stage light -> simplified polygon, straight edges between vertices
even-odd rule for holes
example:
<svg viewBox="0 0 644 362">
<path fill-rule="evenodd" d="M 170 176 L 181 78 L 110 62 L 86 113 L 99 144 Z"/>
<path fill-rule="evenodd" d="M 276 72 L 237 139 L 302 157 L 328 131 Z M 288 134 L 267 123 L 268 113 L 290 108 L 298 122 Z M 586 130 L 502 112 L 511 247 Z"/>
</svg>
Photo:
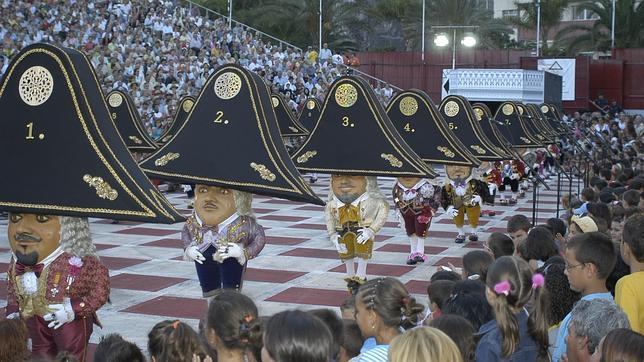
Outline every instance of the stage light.
<svg viewBox="0 0 644 362">
<path fill-rule="evenodd" d="M 473 34 L 471 33 L 466 33 L 464 37 L 461 41 L 461 44 L 466 47 L 472 47 L 476 45 L 477 41 Z"/>
<path fill-rule="evenodd" d="M 434 43 L 436 46 L 443 47 L 448 45 L 449 43 L 449 39 L 447 35 L 443 33 L 439 33 L 441 34 L 437 34 L 434 38 Z"/>
</svg>

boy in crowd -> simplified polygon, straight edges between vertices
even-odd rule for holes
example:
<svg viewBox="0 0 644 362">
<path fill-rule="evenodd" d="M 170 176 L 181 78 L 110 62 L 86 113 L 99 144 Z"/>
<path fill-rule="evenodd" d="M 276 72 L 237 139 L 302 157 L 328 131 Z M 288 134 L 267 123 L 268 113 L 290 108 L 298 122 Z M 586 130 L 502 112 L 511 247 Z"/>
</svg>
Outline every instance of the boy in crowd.
<svg viewBox="0 0 644 362">
<path fill-rule="evenodd" d="M 639 333 L 644 333 L 644 214 L 640 213 L 628 218 L 624 226 L 621 247 L 621 253 L 625 263 L 629 265 L 630 269 L 630 275 L 624 276 L 617 282 L 615 296 L 615 301 L 627 315 L 633 330 Z"/>
<path fill-rule="evenodd" d="M 519 214 L 511 217 L 507 224 L 507 232 L 514 244 L 515 250 L 516 250 L 518 245 L 526 239 L 529 231 L 532 226 L 528 218 L 524 215 Z"/>
<path fill-rule="evenodd" d="M 582 295 L 581 300 L 606 299 L 612 301 L 612 296 L 606 286 L 606 281 L 617 261 L 617 257 L 613 243 L 607 235 L 599 232 L 591 232 L 578 235 L 570 239 L 566 245 L 564 258 L 565 262 L 565 273 L 568 278 L 571 288 Z M 566 340 L 571 316 L 569 313 L 561 323 L 558 335 L 555 342 L 552 362 L 558 362 L 566 352 Z"/>
</svg>

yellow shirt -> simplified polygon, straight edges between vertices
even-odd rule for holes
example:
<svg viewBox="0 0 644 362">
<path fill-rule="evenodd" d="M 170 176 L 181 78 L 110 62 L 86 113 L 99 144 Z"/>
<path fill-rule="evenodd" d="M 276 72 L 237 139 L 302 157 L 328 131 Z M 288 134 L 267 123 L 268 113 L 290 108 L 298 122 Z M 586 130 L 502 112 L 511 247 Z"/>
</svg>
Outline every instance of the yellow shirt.
<svg viewBox="0 0 644 362">
<path fill-rule="evenodd" d="M 615 299 L 616 304 L 619 305 L 626 314 L 633 330 L 639 333 L 644 333 L 644 271 L 642 271 L 622 277 L 618 282 L 616 286 Z"/>
</svg>

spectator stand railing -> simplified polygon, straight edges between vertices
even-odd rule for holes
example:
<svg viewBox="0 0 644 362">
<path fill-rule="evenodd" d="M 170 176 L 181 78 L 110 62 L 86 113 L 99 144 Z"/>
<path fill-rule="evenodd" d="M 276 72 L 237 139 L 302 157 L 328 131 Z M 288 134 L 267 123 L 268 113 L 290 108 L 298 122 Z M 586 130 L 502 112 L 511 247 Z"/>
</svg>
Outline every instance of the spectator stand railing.
<svg viewBox="0 0 644 362">
<path fill-rule="evenodd" d="M 200 15 L 207 19 L 221 18 L 228 19 L 232 23 L 243 28 L 251 30 L 264 37 L 271 39 L 279 44 L 280 49 L 283 49 L 284 47 L 291 48 L 303 54 L 303 49 L 290 43 L 252 27 L 244 23 L 229 18 L 229 16 L 220 13 L 189 0 L 181 0 L 188 8 L 191 15 L 193 7 L 199 8 Z M 366 79 L 374 88 L 379 84 L 388 85 L 396 91 L 400 91 L 403 89 L 379 78 L 375 77 L 356 68 L 343 64 L 346 74 L 356 74 Z"/>
<path fill-rule="evenodd" d="M 191 15 L 193 7 L 198 8 L 201 16 L 207 19 L 218 18 L 223 18 L 227 19 L 236 26 L 240 26 L 245 29 L 251 30 L 264 37 L 271 39 L 279 44 L 280 49 L 284 49 L 284 47 L 291 48 L 301 53 L 302 53 L 302 49 L 292 44 L 275 37 L 269 34 L 263 32 L 246 24 L 237 21 L 233 19 L 229 19 L 229 16 L 220 13 L 196 3 L 189 0 L 181 0 L 188 8 Z"/>
</svg>

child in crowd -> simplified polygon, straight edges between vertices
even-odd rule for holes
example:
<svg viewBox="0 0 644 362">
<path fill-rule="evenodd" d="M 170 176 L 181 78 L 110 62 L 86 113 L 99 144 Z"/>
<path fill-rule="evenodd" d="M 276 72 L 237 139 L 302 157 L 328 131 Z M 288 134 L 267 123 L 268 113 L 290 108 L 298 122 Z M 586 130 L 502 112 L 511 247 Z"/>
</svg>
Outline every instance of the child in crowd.
<svg viewBox="0 0 644 362">
<path fill-rule="evenodd" d="M 359 355 L 364 342 L 363 338 L 358 325 L 355 320 L 343 319 L 342 324 L 342 341 L 340 347 L 340 353 L 337 362 L 346 362 Z"/>
<path fill-rule="evenodd" d="M 133 343 L 125 340 L 119 334 L 109 334 L 103 337 L 102 337 L 94 353 L 94 362 L 145 362 L 146 360 L 141 350 Z M 155 361 L 153 356 L 152 361 Z"/>
<path fill-rule="evenodd" d="M 480 281 L 464 280 L 456 283 L 452 289 L 452 294 L 444 303 L 442 310 L 442 314 L 451 314 L 461 316 L 470 322 L 476 331 L 484 324 L 493 319 L 492 309 L 486 301 L 485 290 L 485 285 Z"/>
<path fill-rule="evenodd" d="M 446 334 L 438 329 L 430 327 L 419 327 L 407 331 L 403 334 L 397 337 L 392 341 L 388 361 L 395 362 L 426 361 L 443 361 L 462 362 L 460 351 L 452 339 Z"/>
<path fill-rule="evenodd" d="M 513 215 L 508 221 L 507 226 L 507 232 L 514 244 L 515 249 L 516 251 L 517 246 L 526 239 L 529 231 L 532 226 L 530 222 L 526 216 L 521 214 Z"/>
<path fill-rule="evenodd" d="M 488 237 L 486 244 L 486 249 L 490 251 L 493 255 L 494 259 L 498 259 L 502 256 L 510 256 L 514 255 L 515 251 L 515 247 L 513 242 L 511 238 L 504 234 L 498 232 L 494 232 Z"/>
<path fill-rule="evenodd" d="M 549 218 L 546 222 L 545 227 L 549 229 L 554 237 L 554 240 L 557 246 L 558 251 L 562 253 L 565 245 L 565 238 L 567 230 L 566 224 L 563 220 L 555 218 Z"/>
<path fill-rule="evenodd" d="M 574 209 L 572 212 L 575 215 L 582 215 L 587 213 L 587 204 L 591 202 L 596 202 L 597 200 L 597 195 L 594 190 L 590 187 L 588 187 L 583 189 L 581 195 L 581 199 L 582 205 L 579 207 Z"/>
<path fill-rule="evenodd" d="M 332 335 L 333 339 L 333 345 L 332 352 L 333 360 L 337 360 L 340 352 L 340 347 L 342 342 L 344 338 L 343 333 L 343 325 L 342 321 L 335 312 L 329 309 L 315 309 L 309 311 L 312 315 L 320 319 L 329 329 Z"/>
<path fill-rule="evenodd" d="M 429 307 L 431 314 L 429 318 L 426 321 L 440 317 L 442 314 L 442 308 L 445 301 L 451 294 L 455 282 L 450 280 L 438 280 L 431 283 L 427 288 L 427 292 L 429 300 Z"/>
<path fill-rule="evenodd" d="M 148 335 L 148 350 L 152 362 L 182 362 L 196 358 L 199 362 L 206 357 L 205 349 L 202 347 L 200 339 L 197 333 L 187 324 L 178 320 L 166 320 L 156 324 L 151 330 Z"/>
<path fill-rule="evenodd" d="M 227 361 L 237 361 L 252 358 L 259 360 L 261 352 L 262 338 L 261 325 L 258 318 L 258 310 L 253 301 L 248 297 L 235 290 L 223 289 L 216 293 L 210 303 L 206 319 L 205 337 L 210 347 L 217 351 L 218 362 Z"/>
<path fill-rule="evenodd" d="M 268 320 L 264 334 L 261 355 L 261 362 L 291 361 L 326 362 L 332 360 L 333 338 L 327 326 L 318 318 L 306 312 L 295 310 L 287 310 L 274 315 Z"/>
<path fill-rule="evenodd" d="M 644 361 L 644 335 L 626 328 L 618 328 L 611 331 L 603 338 L 592 357 L 592 361 L 631 361 L 635 362 Z"/>
<path fill-rule="evenodd" d="M 613 300 L 606 286 L 606 280 L 615 266 L 617 257 L 614 246 L 607 235 L 597 232 L 590 232 L 572 237 L 567 243 L 564 257 L 565 261 L 565 272 L 568 278 L 571 289 L 580 293 L 582 300 L 590 300 L 598 298 Z M 566 350 L 566 339 L 568 332 L 568 326 L 570 322 L 570 314 L 568 314 L 561 323 L 558 335 L 554 345 L 553 362 L 560 361 Z"/>
<path fill-rule="evenodd" d="M 598 227 L 594 219 L 589 216 L 580 217 L 574 214 L 571 218 L 568 235 L 567 234 L 568 239 L 580 234 L 586 233 L 595 232 L 599 231 Z"/>
<path fill-rule="evenodd" d="M 394 338 L 399 335 L 401 330 L 407 329 L 417 325 L 421 321 L 424 310 L 424 306 L 416 302 L 399 280 L 392 278 L 377 278 L 369 281 L 361 286 L 356 296 L 356 320 L 364 337 L 375 337 L 377 345 L 371 349 L 362 353 L 353 360 L 357 362 L 386 362 L 389 345 Z"/>
<path fill-rule="evenodd" d="M 559 257 L 559 251 L 555 242 L 553 235 L 549 229 L 544 226 L 538 226 L 532 229 L 531 229 L 525 241 L 519 245 L 518 253 L 520 257 L 529 263 L 533 270 L 535 270 L 543 266 L 550 258 Z"/>
<path fill-rule="evenodd" d="M 489 253 L 485 251 L 481 250 L 474 250 L 469 252 L 464 255 L 462 260 L 463 266 L 462 273 L 463 279 L 479 280 L 485 280 L 486 275 L 488 267 L 494 260 L 493 256 Z"/>
<path fill-rule="evenodd" d="M 630 275 L 624 276 L 617 282 L 615 294 L 615 301 L 622 309 L 628 317 L 633 330 L 640 333 L 644 333 L 644 214 L 640 213 L 629 218 L 625 223 L 623 233 L 621 245 L 621 254 L 625 262 L 630 268 Z"/>
<path fill-rule="evenodd" d="M 534 274 L 527 262 L 516 257 L 505 256 L 496 260 L 489 268 L 486 282 L 487 286 L 486 293 L 487 300 L 494 310 L 495 319 L 482 326 L 479 331 L 481 337 L 476 350 L 476 361 L 497 361 L 501 360 L 526 361 L 536 361 L 548 357 L 548 348 L 547 301 L 547 293 L 543 287 L 545 278 L 540 274 Z"/>
<path fill-rule="evenodd" d="M 464 318 L 457 315 L 446 314 L 431 321 L 429 325 L 442 331 L 450 337 L 455 343 L 459 349 L 463 362 L 474 361 L 474 354 L 475 342 L 474 335 L 475 331 L 470 322 Z"/>
</svg>

